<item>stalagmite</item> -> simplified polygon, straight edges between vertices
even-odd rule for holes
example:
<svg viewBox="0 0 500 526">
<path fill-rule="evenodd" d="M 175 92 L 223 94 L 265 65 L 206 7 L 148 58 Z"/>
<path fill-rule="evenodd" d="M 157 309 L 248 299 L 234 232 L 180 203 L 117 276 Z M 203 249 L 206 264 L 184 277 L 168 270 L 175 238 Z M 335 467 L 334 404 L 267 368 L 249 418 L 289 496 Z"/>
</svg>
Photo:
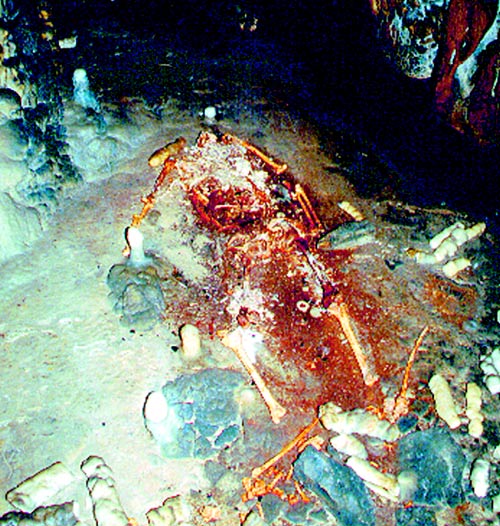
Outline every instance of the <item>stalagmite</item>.
<svg viewBox="0 0 500 526">
<path fill-rule="evenodd" d="M 122 507 L 115 485 L 112 471 L 102 458 L 97 456 L 90 456 L 82 463 L 81 468 L 84 473 L 87 477 L 87 487 L 89 491 L 93 507 L 93 511 L 97 526 L 129 526 L 130 522 Z"/>
<path fill-rule="evenodd" d="M 490 464 L 485 458 L 479 458 L 474 461 L 470 477 L 471 484 L 475 494 L 478 498 L 483 498 L 487 496 L 489 489 L 489 478 Z"/>
<path fill-rule="evenodd" d="M 348 434 L 340 434 L 330 439 L 330 443 L 332 447 L 341 453 L 351 456 L 353 456 L 364 459 L 368 458 L 368 454 L 366 449 L 362 442 L 353 436 Z"/>
<path fill-rule="evenodd" d="M 481 389 L 476 383 L 471 382 L 467 384 L 466 398 L 467 404 L 466 415 L 469 419 L 469 423 L 468 430 L 470 435 L 478 439 L 483 433 L 483 423 L 484 417 L 481 411 L 482 400 L 481 399 L 482 394 Z"/>
<path fill-rule="evenodd" d="M 319 417 L 322 424 L 326 429 L 344 434 L 350 434 L 355 433 L 372 437 L 383 441 L 392 442 L 398 439 L 401 434 L 397 426 L 385 420 L 381 420 L 375 415 L 360 409 L 356 409 L 349 411 L 343 411 L 331 401 L 319 407 Z"/>
<path fill-rule="evenodd" d="M 429 381 L 429 387 L 434 397 L 436 410 L 439 417 L 446 422 L 451 429 L 455 429 L 461 425 L 461 421 L 458 415 L 454 400 L 453 400 L 450 387 L 448 383 L 444 377 L 436 373 Z"/>
<path fill-rule="evenodd" d="M 145 264 L 149 261 L 145 254 L 143 244 L 143 236 L 139 229 L 133 226 L 131 226 L 126 229 L 125 235 L 128 247 L 129 261 L 131 265 L 136 266 L 141 266 Z"/>
<path fill-rule="evenodd" d="M 196 326 L 189 324 L 184 324 L 180 330 L 180 334 L 182 346 L 181 348 L 183 357 L 189 360 L 193 360 L 199 357 L 201 353 L 201 342 L 199 330 Z"/>
<path fill-rule="evenodd" d="M 6 500 L 18 509 L 26 512 L 30 512 L 40 506 L 54 503 L 52 499 L 58 492 L 70 484 L 75 479 L 69 471 L 61 462 L 56 462 L 21 483 L 6 494 Z"/>
<path fill-rule="evenodd" d="M 353 469 L 360 478 L 362 478 L 373 491 L 390 500 L 397 501 L 399 496 L 399 487 L 397 479 L 394 475 L 383 473 L 372 466 L 368 460 L 367 460 L 352 456 L 346 461 L 346 465 Z"/>
</svg>

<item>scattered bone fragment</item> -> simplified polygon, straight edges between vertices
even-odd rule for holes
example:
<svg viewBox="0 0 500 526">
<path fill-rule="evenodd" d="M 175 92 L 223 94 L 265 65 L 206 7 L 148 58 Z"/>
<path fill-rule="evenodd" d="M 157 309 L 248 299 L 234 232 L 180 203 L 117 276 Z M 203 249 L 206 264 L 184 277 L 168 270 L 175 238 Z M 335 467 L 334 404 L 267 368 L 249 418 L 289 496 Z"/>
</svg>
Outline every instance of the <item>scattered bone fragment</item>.
<svg viewBox="0 0 500 526">
<path fill-rule="evenodd" d="M 471 472 L 470 477 L 470 481 L 475 494 L 478 498 L 483 498 L 487 496 L 489 489 L 489 479 L 490 465 L 489 461 L 483 458 L 479 458 L 474 461 Z"/>
<path fill-rule="evenodd" d="M 344 411 L 332 402 L 329 402 L 319 407 L 319 417 L 322 424 L 326 429 L 341 434 L 352 434 L 354 433 L 371 437 L 388 442 L 392 442 L 398 439 L 401 434 L 397 426 L 379 418 L 373 414 L 361 409 L 356 409 L 349 411 Z"/>
<path fill-rule="evenodd" d="M 296 447 L 303 445 L 303 443 L 308 434 L 315 428 L 319 421 L 316 417 L 312 423 L 307 426 L 293 439 L 288 443 L 275 455 L 270 459 L 260 466 L 256 468 L 252 471 L 252 478 L 257 479 L 264 473 L 278 462 L 282 458 Z"/>
<path fill-rule="evenodd" d="M 336 317 L 340 324 L 354 354 L 366 385 L 371 386 L 377 382 L 379 378 L 374 369 L 373 360 L 371 355 L 363 350 L 356 335 L 356 329 L 347 311 L 345 304 L 339 301 L 340 302 L 334 302 L 328 307 L 328 311 Z"/>
<path fill-rule="evenodd" d="M 222 512 L 220 507 L 216 505 L 206 505 L 201 507 L 198 511 L 201 517 L 205 523 L 211 523 L 219 521 L 222 517 Z"/>
<path fill-rule="evenodd" d="M 436 411 L 439 417 L 446 422 L 448 426 L 452 429 L 458 428 L 461 424 L 461 421 L 459 417 L 455 403 L 453 399 L 450 387 L 446 379 L 439 374 L 435 374 L 429 381 L 429 387 L 433 395 L 435 403 Z"/>
<path fill-rule="evenodd" d="M 81 468 L 87 479 L 87 486 L 92 502 L 94 517 L 98 526 L 128 526 L 130 522 L 122 506 L 116 489 L 112 471 L 102 458 L 97 456 L 90 456 L 82 463 Z"/>
<path fill-rule="evenodd" d="M 179 138 L 163 147 L 157 150 L 149 157 L 148 162 L 149 166 L 154 168 L 163 165 L 165 161 L 174 156 L 179 155 L 187 144 L 186 139 L 180 136 Z"/>
<path fill-rule="evenodd" d="M 58 492 L 70 485 L 74 478 L 70 471 L 60 462 L 56 462 L 23 481 L 19 485 L 7 492 L 6 496 L 6 500 L 16 508 L 29 513 L 38 507 L 50 504 L 54 504 L 54 498 Z"/>
<path fill-rule="evenodd" d="M 154 508 L 148 511 L 146 514 L 149 526 L 175 526 L 189 523 L 192 515 L 191 509 L 184 498 L 180 495 L 167 498 L 158 508 Z"/>
<path fill-rule="evenodd" d="M 201 340 L 199 330 L 197 327 L 191 324 L 186 324 L 181 327 L 180 331 L 181 343 L 181 348 L 183 357 L 188 360 L 195 360 L 200 356 L 201 352 Z"/>
<path fill-rule="evenodd" d="M 288 168 L 287 164 L 282 164 L 275 161 L 259 149 L 246 141 L 228 133 L 227 133 L 222 137 L 223 142 L 230 143 L 230 142 L 241 145 L 249 152 L 256 156 L 272 169 L 274 170 L 277 175 L 284 173 Z"/>
<path fill-rule="evenodd" d="M 346 465 L 355 471 L 357 475 L 365 481 L 370 489 L 383 497 L 396 502 L 399 497 L 399 487 L 397 479 L 394 475 L 381 472 L 371 465 L 369 461 L 358 457 L 352 456 L 346 461 Z"/>
<path fill-rule="evenodd" d="M 400 494 L 400 501 L 411 501 L 418 487 L 418 477 L 414 470 L 404 470 L 399 472 L 397 476 Z"/>
<path fill-rule="evenodd" d="M 301 312 L 305 313 L 309 311 L 310 306 L 308 302 L 303 300 L 300 300 L 296 302 L 296 308 Z"/>
<path fill-rule="evenodd" d="M 467 269 L 471 264 L 471 260 L 464 257 L 459 258 L 448 261 L 443 267 L 442 270 L 444 274 L 447 278 L 452 279 L 463 270 Z"/>
<path fill-rule="evenodd" d="M 397 421 L 402 416 L 407 414 L 409 409 L 408 387 L 411 370 L 417 353 L 421 346 L 425 337 L 429 330 L 429 326 L 425 326 L 420 333 L 410 353 L 406 367 L 400 391 L 394 400 L 387 398 L 385 402 L 385 406 L 386 418 L 393 423 Z"/>
<path fill-rule="evenodd" d="M 275 399 L 258 371 L 245 351 L 244 344 L 242 340 L 242 335 L 240 330 L 237 329 L 226 334 L 222 339 L 222 344 L 231 349 L 237 357 L 249 374 L 267 406 L 273 422 L 277 424 L 286 413 L 286 409 L 279 404 Z"/>
<path fill-rule="evenodd" d="M 309 316 L 312 318 L 316 319 L 320 318 L 323 314 L 323 310 L 320 308 L 316 306 L 312 306 L 309 311 Z"/>
<path fill-rule="evenodd" d="M 471 436 L 478 438 L 483 434 L 483 424 L 484 416 L 481 411 L 482 402 L 481 398 L 482 394 L 481 388 L 474 382 L 467 383 L 466 400 L 466 416 L 468 417 L 469 421 L 468 431 Z"/>
<path fill-rule="evenodd" d="M 306 192 L 300 184 L 296 184 L 293 194 L 293 198 L 298 201 L 304 213 L 307 218 L 310 227 L 315 230 L 322 231 L 324 228 L 317 214 L 308 197 Z"/>
</svg>

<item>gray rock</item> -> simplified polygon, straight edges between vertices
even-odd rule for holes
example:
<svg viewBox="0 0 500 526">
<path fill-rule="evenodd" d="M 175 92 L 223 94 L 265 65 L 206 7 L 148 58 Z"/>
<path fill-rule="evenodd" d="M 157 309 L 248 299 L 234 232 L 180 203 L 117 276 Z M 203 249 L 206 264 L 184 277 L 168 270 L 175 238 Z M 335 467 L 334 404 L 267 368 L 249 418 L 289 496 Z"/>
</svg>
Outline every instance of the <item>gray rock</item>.
<svg viewBox="0 0 500 526">
<path fill-rule="evenodd" d="M 397 526 L 435 526 L 437 523 L 435 515 L 433 511 L 422 507 L 413 506 L 409 508 L 403 508 L 396 510 L 396 516 Z"/>
<path fill-rule="evenodd" d="M 159 275 L 157 269 L 152 265 L 145 267 L 136 267 L 127 263 L 114 265 L 110 270 L 107 277 L 107 283 L 111 291 L 111 296 L 115 310 L 121 314 L 122 321 L 128 325 L 136 326 L 142 328 L 150 328 L 163 319 L 166 306 Z"/>
<path fill-rule="evenodd" d="M 20 128 L 20 124 L 15 121 L 8 121 L 0 126 L 0 151 L 4 158 L 14 161 L 21 161 L 25 159 L 28 149 L 28 141 L 24 138 Z"/>
<path fill-rule="evenodd" d="M 20 118 L 22 116 L 21 107 L 21 99 L 19 95 L 13 90 L 4 88 L 0 88 L 0 125 L 4 124 L 6 121 Z"/>
<path fill-rule="evenodd" d="M 168 406 L 168 417 L 156 426 L 154 435 L 160 445 L 165 456 L 172 458 L 193 458 L 208 459 L 216 457 L 220 451 L 232 445 L 242 436 L 242 421 L 235 397 L 235 390 L 243 384 L 243 377 L 240 373 L 222 369 L 208 369 L 188 375 L 183 375 L 168 383 L 161 389 Z"/>
<path fill-rule="evenodd" d="M 398 445 L 398 456 L 400 473 L 406 479 L 414 482 L 410 493 L 404 496 L 417 504 L 434 505 L 444 504 L 454 507 L 464 501 L 464 494 L 462 485 L 464 470 L 466 466 L 466 457 L 447 429 L 433 428 L 427 430 L 414 432 L 402 438 Z"/>
<path fill-rule="evenodd" d="M 375 242 L 375 229 L 374 224 L 366 220 L 360 221 L 353 221 L 342 224 L 327 233 L 318 240 L 317 248 L 325 251 L 354 249 L 360 246 Z"/>
<path fill-rule="evenodd" d="M 308 446 L 299 456 L 294 464 L 294 471 L 297 481 L 316 496 L 321 502 L 327 511 L 333 515 L 340 525 L 345 526 L 353 525 L 360 526 L 375 526 L 374 507 L 366 487 L 363 482 L 353 470 L 336 461 L 326 454 Z"/>
</svg>

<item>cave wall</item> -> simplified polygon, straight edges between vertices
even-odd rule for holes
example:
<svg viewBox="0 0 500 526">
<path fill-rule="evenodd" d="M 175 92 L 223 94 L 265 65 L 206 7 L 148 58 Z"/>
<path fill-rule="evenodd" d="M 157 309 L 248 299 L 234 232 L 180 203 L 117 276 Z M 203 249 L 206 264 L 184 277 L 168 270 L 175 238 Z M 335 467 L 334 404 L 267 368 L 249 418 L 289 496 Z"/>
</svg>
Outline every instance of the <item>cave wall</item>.
<svg viewBox="0 0 500 526">
<path fill-rule="evenodd" d="M 47 220 L 58 205 L 67 184 L 78 180 L 79 176 L 65 151 L 65 132 L 62 126 L 63 109 L 61 93 L 63 88 L 59 77 L 58 54 L 59 48 L 49 8 L 44 1 L 0 0 L 0 246 L 0 262 L 18 254 L 39 237 Z"/>
<path fill-rule="evenodd" d="M 435 92 L 435 108 L 454 128 L 481 141 L 497 143 L 500 139 L 498 104 L 500 91 L 498 80 L 500 65 L 500 43 L 499 39 L 500 7 L 498 0 L 422 0 L 417 2 L 413 0 L 369 0 L 373 12 L 379 23 L 381 37 L 386 43 L 390 60 L 407 76 L 418 79 L 432 79 Z"/>
</svg>

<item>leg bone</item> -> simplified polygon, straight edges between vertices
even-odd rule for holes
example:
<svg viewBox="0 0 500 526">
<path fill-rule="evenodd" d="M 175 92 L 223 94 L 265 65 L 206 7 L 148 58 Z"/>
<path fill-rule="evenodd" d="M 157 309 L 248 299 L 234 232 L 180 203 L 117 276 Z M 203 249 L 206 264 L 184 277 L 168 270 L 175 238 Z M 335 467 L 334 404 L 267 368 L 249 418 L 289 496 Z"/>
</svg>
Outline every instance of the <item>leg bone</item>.
<svg viewBox="0 0 500 526">
<path fill-rule="evenodd" d="M 346 306 L 340 302 L 333 302 L 327 310 L 337 318 L 348 341 L 354 354 L 363 377 L 364 383 L 368 386 L 372 386 L 378 380 L 378 376 L 374 371 L 373 365 L 368 361 L 371 357 L 366 354 L 361 347 L 355 333 L 355 330 L 348 314 Z"/>
<path fill-rule="evenodd" d="M 242 336 L 240 331 L 237 329 L 225 335 L 222 339 L 222 343 L 233 351 L 251 377 L 268 408 L 272 421 L 277 424 L 286 413 L 286 409 L 279 404 L 274 398 L 263 379 L 249 358 L 243 347 Z"/>
</svg>

